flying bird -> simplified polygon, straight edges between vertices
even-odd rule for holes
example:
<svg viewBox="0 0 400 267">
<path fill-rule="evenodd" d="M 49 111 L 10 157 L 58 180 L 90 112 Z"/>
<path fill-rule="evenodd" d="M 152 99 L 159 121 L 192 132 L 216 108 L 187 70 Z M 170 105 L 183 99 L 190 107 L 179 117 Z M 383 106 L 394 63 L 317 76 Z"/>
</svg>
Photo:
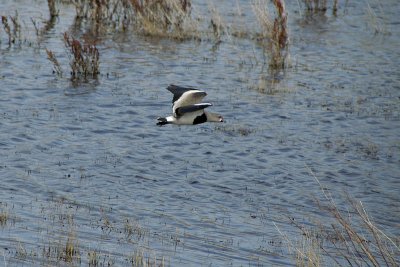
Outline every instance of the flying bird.
<svg viewBox="0 0 400 267">
<path fill-rule="evenodd" d="M 200 103 L 207 94 L 203 91 L 194 88 L 177 86 L 178 85 L 170 85 L 166 88 L 173 94 L 172 107 L 173 115 L 166 117 L 161 117 L 157 118 L 157 125 L 161 126 L 166 124 L 189 125 L 194 125 L 203 123 L 208 122 L 222 122 L 224 121 L 222 116 L 218 114 L 204 111 L 206 110 L 204 109 L 213 105 L 210 103 Z"/>
</svg>

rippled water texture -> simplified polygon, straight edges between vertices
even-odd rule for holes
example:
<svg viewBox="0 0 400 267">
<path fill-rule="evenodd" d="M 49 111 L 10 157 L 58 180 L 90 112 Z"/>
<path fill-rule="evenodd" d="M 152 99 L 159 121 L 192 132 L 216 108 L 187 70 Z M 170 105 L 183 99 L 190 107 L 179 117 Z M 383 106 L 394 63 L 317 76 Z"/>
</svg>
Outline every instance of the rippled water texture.
<svg viewBox="0 0 400 267">
<path fill-rule="evenodd" d="M 400 8 L 397 1 L 369 1 L 377 16 L 370 15 L 365 1 L 340 1 L 337 16 L 329 7 L 325 14 L 307 14 L 297 1 L 286 1 L 289 14 L 290 67 L 276 73 L 270 70 L 260 46 L 255 40 L 225 36 L 218 45 L 213 39 L 198 41 L 178 41 L 140 36 L 131 31 L 126 32 L 109 30 L 96 34 L 89 23 L 74 23 L 75 10 L 72 5 L 57 3 L 61 14 L 38 38 L 31 21 L 35 21 L 40 29 L 47 26 L 47 1 L 10 1 L 0 0 L 0 15 L 13 15 L 17 9 L 21 27 L 21 40 L 9 47 L 6 32 L 0 29 L 0 212 L 9 218 L 0 228 L 0 262 L 9 265 L 31 265 L 54 261 L 69 262 L 62 251 L 71 243 L 75 248 L 74 254 L 84 266 L 94 258 L 105 264 L 130 265 L 141 257 L 168 266 L 203 266 L 294 265 L 295 261 L 289 256 L 288 245 L 276 228 L 294 238 L 302 238 L 288 218 L 294 217 L 301 221 L 324 220 L 312 198 L 321 197 L 322 193 L 311 171 L 341 204 L 343 192 L 363 203 L 370 216 L 388 233 L 399 236 L 400 210 L 400 48 Z M 196 86 L 208 92 L 206 100 L 215 104 L 210 110 L 223 114 L 226 123 L 181 127 L 171 125 L 156 127 L 156 118 L 171 113 L 171 95 L 165 88 L 171 83 Z M 69 79 L 67 54 L 61 36 L 66 30 L 78 38 L 96 38 L 101 57 L 100 74 L 97 80 L 75 84 Z M 238 1 L 241 11 L 229 1 L 218 1 L 216 8 L 227 25 L 242 25 L 249 30 L 255 22 L 249 1 Z M 63 78 L 52 73 L 52 65 L 47 59 L 45 48 L 52 49 L 65 71 Z M 207 5 L 194 1 L 193 13 L 206 19 L 210 14 Z"/>
</svg>

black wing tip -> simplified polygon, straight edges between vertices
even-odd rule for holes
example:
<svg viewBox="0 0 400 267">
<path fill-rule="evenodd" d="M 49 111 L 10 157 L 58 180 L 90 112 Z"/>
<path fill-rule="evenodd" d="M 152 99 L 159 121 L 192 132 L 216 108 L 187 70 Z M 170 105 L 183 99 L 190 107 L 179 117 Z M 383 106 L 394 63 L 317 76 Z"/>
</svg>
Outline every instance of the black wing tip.
<svg viewBox="0 0 400 267">
<path fill-rule="evenodd" d="M 201 90 L 194 87 L 186 86 L 181 86 L 173 84 L 170 84 L 166 89 L 173 93 L 181 93 L 192 90 Z"/>
<path fill-rule="evenodd" d="M 175 88 L 182 89 L 186 89 L 190 88 L 190 87 L 175 85 L 177 84 L 172 84 L 168 85 L 167 89 L 170 88 L 174 89 Z"/>
<path fill-rule="evenodd" d="M 178 91 L 186 90 L 190 90 L 190 88 L 176 85 L 174 84 L 170 84 L 167 88 L 167 90 L 171 91 L 173 93 L 175 91 L 180 90 Z"/>
<path fill-rule="evenodd" d="M 171 84 L 167 86 L 168 91 L 169 90 L 174 89 L 178 87 L 180 87 L 174 84 Z"/>
</svg>

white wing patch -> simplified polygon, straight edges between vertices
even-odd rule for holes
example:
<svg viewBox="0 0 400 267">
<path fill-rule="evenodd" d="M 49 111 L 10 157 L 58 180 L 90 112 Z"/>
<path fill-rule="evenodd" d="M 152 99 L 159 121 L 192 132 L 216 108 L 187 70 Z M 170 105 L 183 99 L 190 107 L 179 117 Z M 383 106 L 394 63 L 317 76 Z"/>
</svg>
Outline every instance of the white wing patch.
<svg viewBox="0 0 400 267">
<path fill-rule="evenodd" d="M 181 107 L 193 105 L 200 103 L 205 96 L 207 95 L 204 91 L 196 90 L 191 90 L 182 94 L 173 104 L 173 112 L 175 115 L 177 109 Z"/>
</svg>

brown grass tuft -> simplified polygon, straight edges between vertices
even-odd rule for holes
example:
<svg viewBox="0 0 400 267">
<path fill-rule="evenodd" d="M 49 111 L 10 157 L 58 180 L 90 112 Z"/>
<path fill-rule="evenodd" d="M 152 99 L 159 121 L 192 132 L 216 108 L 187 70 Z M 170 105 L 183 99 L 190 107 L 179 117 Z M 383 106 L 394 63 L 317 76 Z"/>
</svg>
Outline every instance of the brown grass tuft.
<svg viewBox="0 0 400 267">
<path fill-rule="evenodd" d="M 270 64 L 269 64 L 272 69 L 282 69 L 286 67 L 286 60 L 288 56 L 288 51 L 289 39 L 287 23 L 287 14 L 285 6 L 284 0 L 274 0 L 273 2 L 276 12 L 276 17 L 272 19 L 272 17 L 267 6 L 267 2 L 264 0 L 257 0 L 253 5 L 253 11 L 256 16 L 261 29 L 261 32 L 255 37 L 261 42 L 267 44 L 268 51 L 270 52 Z"/>
<path fill-rule="evenodd" d="M 69 36 L 69 34 L 65 31 L 63 40 L 66 47 L 69 53 L 70 61 L 71 73 L 72 79 L 83 78 L 87 78 L 89 77 L 96 78 L 99 73 L 100 60 L 100 56 L 99 52 L 97 48 L 94 44 L 83 44 L 78 40 L 74 38 Z"/>
</svg>

